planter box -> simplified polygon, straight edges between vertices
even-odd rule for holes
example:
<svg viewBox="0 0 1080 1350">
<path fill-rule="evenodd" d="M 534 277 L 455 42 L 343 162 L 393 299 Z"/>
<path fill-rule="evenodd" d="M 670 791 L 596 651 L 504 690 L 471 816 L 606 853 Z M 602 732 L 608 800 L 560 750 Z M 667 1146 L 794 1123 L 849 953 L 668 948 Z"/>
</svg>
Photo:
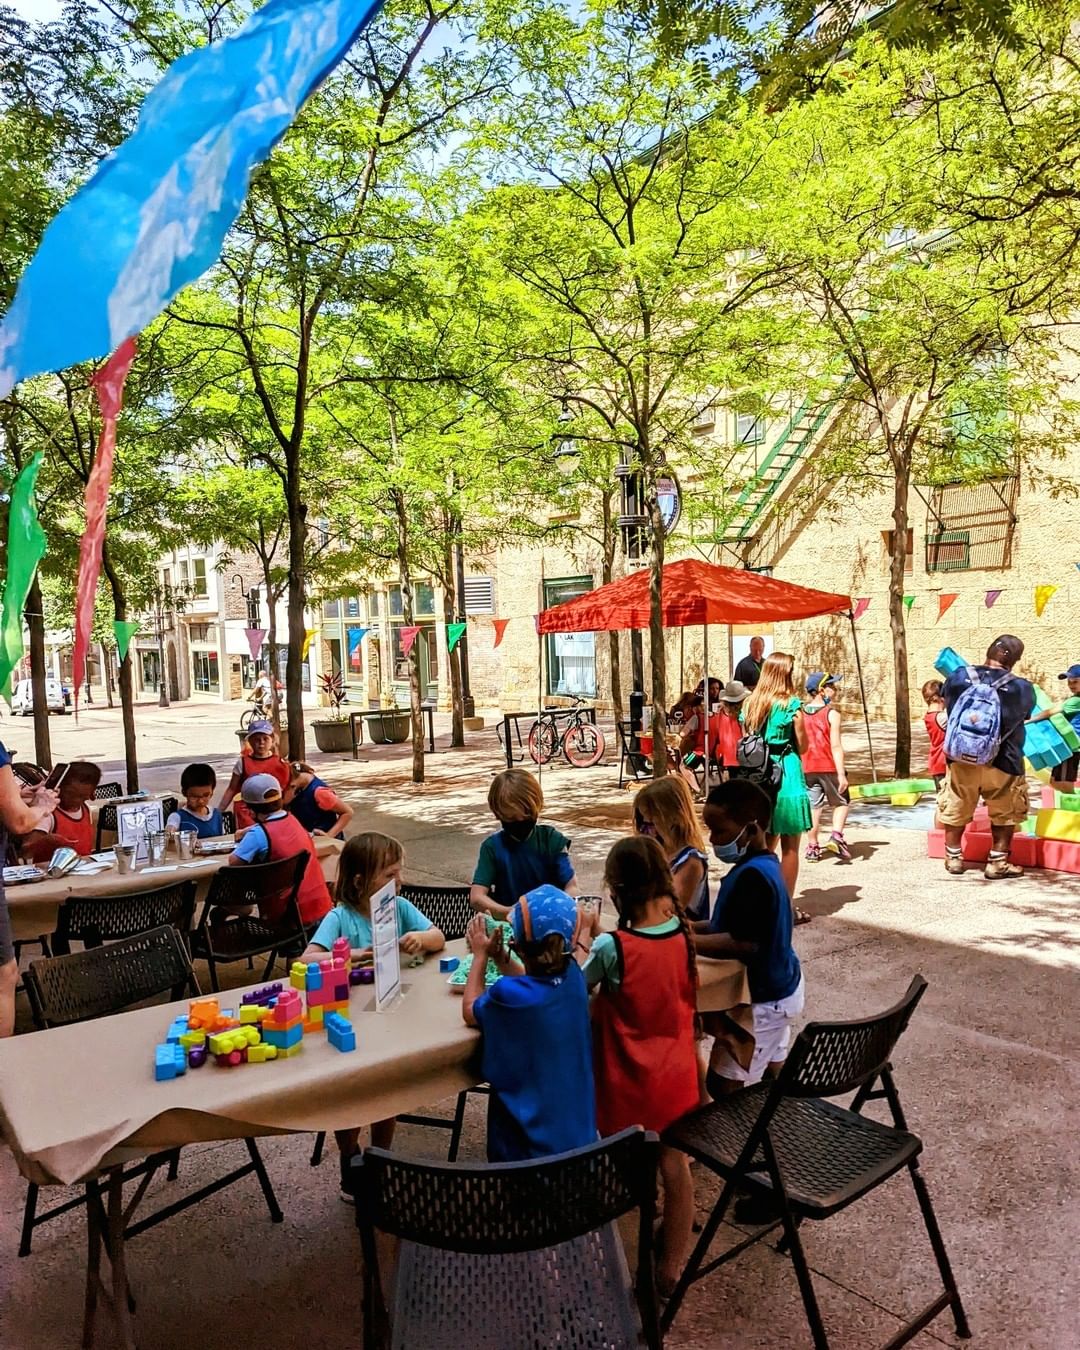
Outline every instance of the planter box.
<svg viewBox="0 0 1080 1350">
<path fill-rule="evenodd" d="M 402 743 L 408 739 L 411 731 L 411 716 L 408 711 L 391 710 L 363 714 L 366 723 L 369 737 L 375 744 Z"/>
<path fill-rule="evenodd" d="M 348 720 L 342 721 L 315 721 L 311 723 L 318 749 L 325 753 L 352 751 L 352 737 L 350 724 Z"/>
</svg>

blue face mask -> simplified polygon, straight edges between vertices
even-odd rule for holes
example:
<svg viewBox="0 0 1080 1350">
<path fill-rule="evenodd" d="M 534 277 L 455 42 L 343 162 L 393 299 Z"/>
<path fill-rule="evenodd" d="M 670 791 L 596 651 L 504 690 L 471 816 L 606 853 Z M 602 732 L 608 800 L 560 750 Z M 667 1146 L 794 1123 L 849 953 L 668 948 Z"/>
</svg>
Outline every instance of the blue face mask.
<svg viewBox="0 0 1080 1350">
<path fill-rule="evenodd" d="M 747 854 L 748 844 L 739 844 L 746 832 L 746 826 L 736 837 L 727 843 L 713 845 L 714 856 L 719 860 L 726 863 L 734 863 L 739 861 Z"/>
</svg>

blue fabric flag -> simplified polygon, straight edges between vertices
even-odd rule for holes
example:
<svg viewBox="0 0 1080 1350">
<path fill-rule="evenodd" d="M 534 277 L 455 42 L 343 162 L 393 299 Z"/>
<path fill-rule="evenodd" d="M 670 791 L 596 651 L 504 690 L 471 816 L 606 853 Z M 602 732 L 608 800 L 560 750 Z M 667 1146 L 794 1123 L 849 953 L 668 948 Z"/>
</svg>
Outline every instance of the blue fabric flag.
<svg viewBox="0 0 1080 1350">
<path fill-rule="evenodd" d="M 348 648 L 350 655 L 355 654 L 359 649 L 364 636 L 371 630 L 368 628 L 356 628 L 350 627 L 348 630 Z"/>
<path fill-rule="evenodd" d="M 176 293 L 207 270 L 218 258 L 223 240 L 242 207 L 251 174 L 286 131 L 311 91 L 329 74 L 381 6 L 381 0 L 267 0 L 233 36 L 177 59 L 145 100 L 135 130 L 53 219 L 25 273 L 0 331 L 0 399 L 20 380 L 108 354 L 154 319 Z"/>
</svg>

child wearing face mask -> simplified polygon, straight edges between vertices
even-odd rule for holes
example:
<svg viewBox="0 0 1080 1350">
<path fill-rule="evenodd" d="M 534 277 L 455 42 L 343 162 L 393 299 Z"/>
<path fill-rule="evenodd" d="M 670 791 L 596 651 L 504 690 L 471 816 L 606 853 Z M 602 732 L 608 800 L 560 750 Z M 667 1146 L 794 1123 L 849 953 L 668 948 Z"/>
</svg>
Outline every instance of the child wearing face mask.
<svg viewBox="0 0 1080 1350">
<path fill-rule="evenodd" d="M 522 769 L 509 769 L 495 776 L 488 792 L 488 806 L 503 828 L 482 842 L 471 886 L 470 900 L 475 909 L 504 920 L 520 897 L 543 885 L 555 886 L 571 895 L 577 894 L 574 871 L 569 855 L 571 841 L 552 826 L 538 824 L 538 818 L 545 804 L 540 785 L 532 774 Z"/>
<path fill-rule="evenodd" d="M 705 1085 L 715 1099 L 761 1080 L 766 1071 L 777 1073 L 789 1050 L 792 1026 L 804 1008 L 804 983 L 799 961 L 792 945 L 793 913 L 777 855 L 766 846 L 772 814 L 772 801 L 758 786 L 736 778 L 711 789 L 702 814 L 716 858 L 734 865 L 723 879 L 710 920 L 692 924 L 696 952 L 706 957 L 735 957 L 746 964 L 752 1006 L 754 1047 L 749 1066 L 744 1068 L 723 1038 L 716 1038 Z"/>
</svg>

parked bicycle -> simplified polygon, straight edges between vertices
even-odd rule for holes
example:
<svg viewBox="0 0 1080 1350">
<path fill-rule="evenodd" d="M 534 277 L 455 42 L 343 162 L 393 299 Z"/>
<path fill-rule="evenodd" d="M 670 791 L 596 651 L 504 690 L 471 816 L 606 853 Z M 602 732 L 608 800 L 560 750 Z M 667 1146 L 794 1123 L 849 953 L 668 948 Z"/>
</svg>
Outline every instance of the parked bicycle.
<svg viewBox="0 0 1080 1350">
<path fill-rule="evenodd" d="M 598 763 L 605 753 L 606 745 L 602 732 L 585 716 L 586 701 L 577 697 L 571 710 L 548 710 L 542 713 L 530 729 L 527 742 L 530 756 L 536 764 L 547 764 L 561 751 L 568 762 L 574 767 L 581 768 L 590 767 Z M 566 728 L 560 732 L 557 721 L 562 718 L 568 718 Z"/>
</svg>

